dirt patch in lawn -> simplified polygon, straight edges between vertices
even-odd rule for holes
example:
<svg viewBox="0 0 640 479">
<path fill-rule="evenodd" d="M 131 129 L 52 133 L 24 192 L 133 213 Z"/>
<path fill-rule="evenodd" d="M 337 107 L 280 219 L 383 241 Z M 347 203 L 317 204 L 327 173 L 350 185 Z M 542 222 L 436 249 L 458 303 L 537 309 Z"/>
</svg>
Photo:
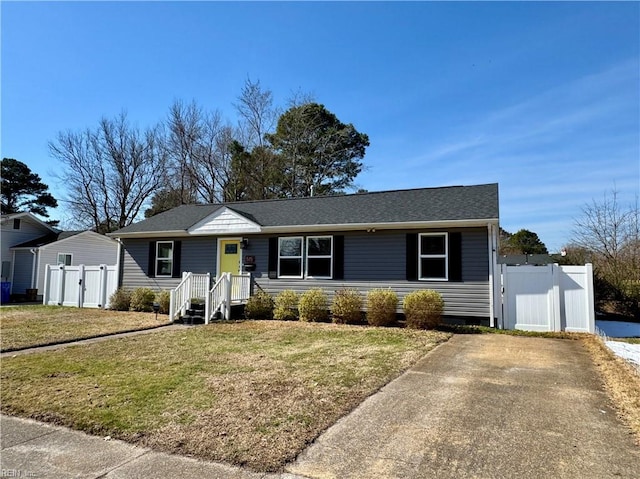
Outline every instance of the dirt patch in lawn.
<svg viewBox="0 0 640 479">
<path fill-rule="evenodd" d="M 0 348 L 2 352 L 105 335 L 121 332 L 144 329 L 168 323 L 168 315 L 159 315 L 157 320 L 153 313 L 124 312 L 94 309 L 51 306 L 22 306 L 20 307 L 8 307 L 0 309 Z"/>
<path fill-rule="evenodd" d="M 2 408 L 4 412 L 53 422 L 98 434 L 109 435 L 160 450 L 245 466 L 257 471 L 277 471 L 294 458 L 324 430 L 385 384 L 405 370 L 438 344 L 449 339 L 450 333 L 271 321 L 220 323 L 179 331 L 160 331 L 153 334 L 120 339 L 4 360 L 2 371 Z"/>
</svg>

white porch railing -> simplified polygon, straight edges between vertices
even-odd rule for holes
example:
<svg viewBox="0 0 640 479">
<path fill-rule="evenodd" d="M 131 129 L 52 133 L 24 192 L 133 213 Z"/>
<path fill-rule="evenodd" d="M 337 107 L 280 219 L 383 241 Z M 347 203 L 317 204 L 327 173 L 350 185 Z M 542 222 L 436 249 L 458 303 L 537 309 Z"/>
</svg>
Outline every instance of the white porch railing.
<svg viewBox="0 0 640 479">
<path fill-rule="evenodd" d="M 170 321 L 174 321 L 178 316 L 179 313 L 184 315 L 191 304 L 191 298 L 197 298 L 206 299 L 208 295 L 208 291 L 210 283 L 210 274 L 196 274 L 189 272 L 184 272 L 181 283 L 174 289 L 170 293 L 170 306 L 169 311 Z"/>
<path fill-rule="evenodd" d="M 231 315 L 231 305 L 235 303 L 238 304 L 245 302 L 250 296 L 251 276 L 249 273 L 243 273 L 236 275 L 229 273 L 223 273 L 218 279 L 210 291 L 206 299 L 205 310 L 205 322 L 207 325 L 217 312 L 221 312 L 222 319 L 230 319 Z"/>
<path fill-rule="evenodd" d="M 191 305 L 191 298 L 205 299 L 205 324 L 209 322 L 219 310 L 223 319 L 229 319 L 231 315 L 231 305 L 245 302 L 250 297 L 251 283 L 251 273 L 243 273 L 236 275 L 229 273 L 223 273 L 216 281 L 213 287 L 209 290 L 210 274 L 197 274 L 184 272 L 182 282 L 170 292 L 170 321 L 174 321 L 179 315 L 184 316 Z"/>
</svg>

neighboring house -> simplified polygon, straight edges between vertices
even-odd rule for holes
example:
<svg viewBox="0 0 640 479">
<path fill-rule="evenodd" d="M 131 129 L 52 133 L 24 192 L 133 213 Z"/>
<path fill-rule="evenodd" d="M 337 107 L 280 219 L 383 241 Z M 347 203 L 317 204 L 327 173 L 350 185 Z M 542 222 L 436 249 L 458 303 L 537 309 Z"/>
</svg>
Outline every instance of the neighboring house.
<svg viewBox="0 0 640 479">
<path fill-rule="evenodd" d="M 68 266 L 108 264 L 113 265 L 117 263 L 118 243 L 112 239 L 91 231 L 60 231 L 47 225 L 30 213 L 20 213 L 13 215 L 2 216 L 2 241 L 3 281 L 11 282 L 11 294 L 15 296 L 27 295 L 27 290 L 37 290 L 36 294 L 41 297 L 44 287 L 44 273 L 46 264 L 64 264 Z"/>
<path fill-rule="evenodd" d="M 499 221 L 498 184 L 416 189 L 336 196 L 181 206 L 111 233 L 122 243 L 120 285 L 126 288 L 149 287 L 155 290 L 176 288 L 183 272 L 208 273 L 215 277 L 225 272 L 251 271 L 253 279 L 260 288 L 274 294 L 285 289 L 293 289 L 299 292 L 320 286 L 330 294 L 339 288 L 352 287 L 364 292 L 374 288 L 392 288 L 401 297 L 415 289 L 434 289 L 441 293 L 445 301 L 445 314 L 449 316 L 480 319 L 493 325 L 499 312 L 499 280 L 496 276 L 496 255 Z"/>
<path fill-rule="evenodd" d="M 52 235 L 58 235 L 59 231 L 41 220 L 33 214 L 29 212 L 24 212 L 20 213 L 1 215 L 0 226 L 1 260 L 2 261 L 1 278 L 3 282 L 11 282 L 16 272 L 16 279 L 21 283 L 28 283 L 30 288 L 30 282 L 32 271 L 33 261 L 33 255 L 27 251 L 18 253 L 17 258 L 15 253 L 11 248 L 22 243 Z"/>
</svg>

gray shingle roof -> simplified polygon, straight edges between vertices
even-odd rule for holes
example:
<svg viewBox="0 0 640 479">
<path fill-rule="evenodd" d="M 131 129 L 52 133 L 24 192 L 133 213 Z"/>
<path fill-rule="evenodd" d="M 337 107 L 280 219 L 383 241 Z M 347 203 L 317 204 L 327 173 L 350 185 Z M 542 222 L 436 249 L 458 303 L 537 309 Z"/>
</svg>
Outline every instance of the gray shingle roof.
<svg viewBox="0 0 640 479">
<path fill-rule="evenodd" d="M 498 184 L 444 187 L 376 192 L 361 194 L 243 202 L 201 205 L 183 205 L 117 231 L 110 235 L 150 232 L 156 233 L 185 231 L 223 206 L 229 208 L 263 227 L 276 227 L 317 225 L 381 224 L 386 223 L 456 221 L 465 220 L 486 220 L 497 219 L 499 215 L 498 196 Z"/>
<path fill-rule="evenodd" d="M 13 246 L 13 248 L 24 248 L 29 247 L 33 248 L 43 246 L 81 233 L 85 230 L 81 230 L 79 231 L 64 231 L 56 233 L 51 233 L 41 237 Z"/>
</svg>

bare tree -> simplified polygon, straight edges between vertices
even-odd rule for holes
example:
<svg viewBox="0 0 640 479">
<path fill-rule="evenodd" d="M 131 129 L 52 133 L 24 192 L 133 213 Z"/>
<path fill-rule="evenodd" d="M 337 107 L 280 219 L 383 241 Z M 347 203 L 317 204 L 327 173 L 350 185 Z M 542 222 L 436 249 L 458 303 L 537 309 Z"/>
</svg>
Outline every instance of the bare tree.
<svg viewBox="0 0 640 479">
<path fill-rule="evenodd" d="M 575 221 L 573 243 L 589 252 L 593 263 L 596 276 L 607 284 L 610 289 L 612 299 L 626 303 L 636 315 L 640 312 L 640 226 L 638 200 L 626 207 L 619 202 L 619 192 L 614 190 L 605 194 L 602 201 L 594 200 L 582 208 L 582 216 Z"/>
<path fill-rule="evenodd" d="M 230 147 L 235 135 L 234 129 L 228 124 L 223 122 L 219 112 L 212 112 L 203 118 L 202 129 L 202 135 L 200 139 L 194 170 L 194 181 L 200 198 L 207 203 L 224 202 L 224 191 L 231 176 L 231 154 Z"/>
<path fill-rule="evenodd" d="M 122 113 L 113 120 L 103 118 L 95 130 L 73 131 L 60 132 L 56 140 L 49 143 L 50 153 L 65 165 L 65 170 L 59 176 L 67 187 L 67 195 L 64 201 L 69 205 L 75 216 L 77 225 L 91 228 L 103 233 L 127 226 L 138 219 L 142 208 L 162 183 L 162 173 L 166 166 L 166 157 L 156 129 L 139 130 L 128 122 L 126 114 Z"/>
<path fill-rule="evenodd" d="M 280 112 L 273 105 L 273 96 L 270 90 L 262 88 L 259 80 L 254 82 L 247 78 L 235 105 L 234 105 L 240 118 L 238 130 L 238 141 L 249 151 L 256 147 L 264 147 L 266 143 L 265 140 L 265 135 L 274 129 Z"/>
</svg>

